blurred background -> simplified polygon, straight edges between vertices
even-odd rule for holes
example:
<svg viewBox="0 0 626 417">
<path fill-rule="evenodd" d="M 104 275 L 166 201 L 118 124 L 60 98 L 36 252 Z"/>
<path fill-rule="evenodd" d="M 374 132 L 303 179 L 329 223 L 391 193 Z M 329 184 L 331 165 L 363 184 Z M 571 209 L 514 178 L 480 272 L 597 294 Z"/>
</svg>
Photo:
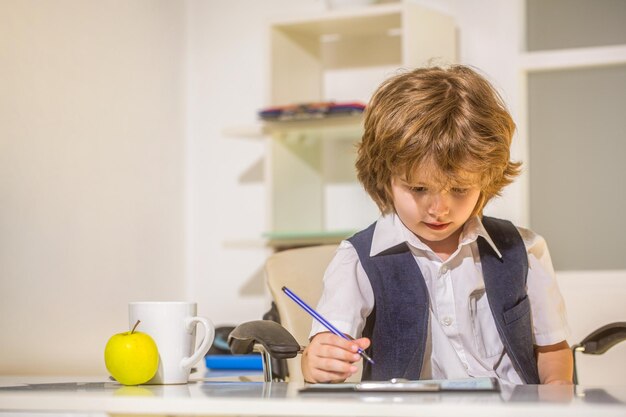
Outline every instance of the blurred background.
<svg viewBox="0 0 626 417">
<path fill-rule="evenodd" d="M 289 88 L 290 74 L 276 81 L 270 27 L 276 21 L 300 22 L 318 16 L 366 13 L 351 8 L 330 10 L 332 5 L 320 0 L 113 0 L 0 0 L 0 375 L 38 374 L 104 375 L 103 349 L 110 335 L 128 330 L 127 302 L 151 300 L 186 300 L 198 302 L 199 312 L 220 326 L 259 319 L 271 307 L 261 271 L 266 257 L 275 250 L 266 237 L 277 205 L 269 177 L 268 140 L 256 116 L 259 110 L 278 103 L 273 88 L 279 82 Z M 594 282 L 621 298 L 626 294 L 626 165 L 622 162 L 626 152 L 626 2 L 619 0 L 414 0 L 409 2 L 453 22 L 456 61 L 479 68 L 501 93 L 518 125 L 512 157 L 525 163 L 523 176 L 485 209 L 487 213 L 530 227 L 547 238 L 559 278 L 594 286 Z M 403 66 L 384 63 L 366 71 L 358 63 L 331 68 L 322 75 L 323 100 L 365 101 L 380 82 Z M 376 220 L 376 211 L 355 185 L 341 184 L 325 196 L 324 220 L 355 230 Z M 451 61 L 434 53 L 417 65 Z M 432 21 L 432 45 L 440 41 L 438 21 Z M 281 205 L 298 199 L 294 195 L 280 195 Z M 591 324 L 572 335 L 576 340 L 592 329 Z M 397 7 L 390 1 L 361 7 Z M 360 208 L 344 209 L 357 200 Z M 302 78 L 295 66 L 293 80 Z"/>
</svg>

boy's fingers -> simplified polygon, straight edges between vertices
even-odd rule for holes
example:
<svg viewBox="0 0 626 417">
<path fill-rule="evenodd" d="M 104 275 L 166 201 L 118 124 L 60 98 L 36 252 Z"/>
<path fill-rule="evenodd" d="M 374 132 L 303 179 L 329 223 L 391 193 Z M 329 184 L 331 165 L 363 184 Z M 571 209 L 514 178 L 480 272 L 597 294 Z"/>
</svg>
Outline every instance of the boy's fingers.
<svg viewBox="0 0 626 417">
<path fill-rule="evenodd" d="M 331 372 L 339 374 L 347 374 L 349 375 L 357 369 L 353 364 L 353 361 L 347 361 L 337 357 L 338 356 L 325 356 L 320 352 L 309 352 L 307 359 L 312 372 L 316 370 L 326 372 Z"/>
<path fill-rule="evenodd" d="M 359 354 L 349 350 L 342 349 L 332 345 L 322 345 L 317 349 L 315 349 L 314 354 L 321 358 L 326 358 L 337 359 L 346 362 L 352 363 L 357 361 L 361 358 Z"/>
<path fill-rule="evenodd" d="M 366 349 L 370 346 L 371 342 L 369 338 L 359 338 L 361 339 L 356 339 L 354 342 L 358 344 L 361 349 Z"/>
<path fill-rule="evenodd" d="M 358 368 L 355 366 L 348 363 L 332 359 L 322 359 L 317 362 L 311 373 L 316 381 L 321 382 L 331 381 L 335 382 L 342 381 L 349 377 L 353 374 L 357 372 Z"/>
<path fill-rule="evenodd" d="M 311 343 L 307 348 L 305 353 L 313 358 L 317 358 L 321 359 L 330 358 L 338 359 L 350 363 L 358 361 L 360 357 L 356 351 L 348 350 L 333 344 L 326 344 L 318 341 L 315 343 Z"/>
<path fill-rule="evenodd" d="M 355 341 L 346 340 L 341 337 L 329 332 L 317 334 L 313 340 L 321 344 L 330 345 L 336 346 L 349 351 L 356 351 L 357 347 Z"/>
<path fill-rule="evenodd" d="M 356 372 L 358 368 L 350 362 L 347 362 L 333 358 L 321 358 L 317 362 L 315 368 L 320 371 L 336 373 L 337 374 L 350 375 L 355 372 Z"/>
</svg>

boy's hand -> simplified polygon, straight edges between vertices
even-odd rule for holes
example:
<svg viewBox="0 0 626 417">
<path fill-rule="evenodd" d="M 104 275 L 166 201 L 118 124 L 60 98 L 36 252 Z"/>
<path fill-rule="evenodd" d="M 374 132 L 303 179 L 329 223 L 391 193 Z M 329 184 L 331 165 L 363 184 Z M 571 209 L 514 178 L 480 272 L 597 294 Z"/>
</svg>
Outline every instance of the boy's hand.
<svg viewBox="0 0 626 417">
<path fill-rule="evenodd" d="M 342 382 L 353 374 L 357 372 L 358 368 L 353 364 L 362 358 L 357 352 L 358 347 L 364 349 L 368 348 L 370 344 L 370 340 L 366 338 L 357 339 L 349 341 L 329 332 L 323 332 L 314 336 L 310 343 L 305 349 L 302 355 L 302 370 L 305 381 L 313 383 L 326 382 Z"/>
</svg>

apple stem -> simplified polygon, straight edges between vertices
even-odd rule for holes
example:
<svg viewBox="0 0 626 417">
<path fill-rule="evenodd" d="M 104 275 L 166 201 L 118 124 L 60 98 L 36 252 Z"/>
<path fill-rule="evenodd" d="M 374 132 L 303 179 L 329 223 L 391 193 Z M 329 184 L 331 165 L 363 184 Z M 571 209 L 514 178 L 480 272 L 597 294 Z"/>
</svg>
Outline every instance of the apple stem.
<svg viewBox="0 0 626 417">
<path fill-rule="evenodd" d="M 132 333 L 130 334 L 134 333 L 135 329 L 136 329 L 140 322 L 140 320 L 137 320 L 137 321 L 132 329 L 130 333 Z"/>
</svg>

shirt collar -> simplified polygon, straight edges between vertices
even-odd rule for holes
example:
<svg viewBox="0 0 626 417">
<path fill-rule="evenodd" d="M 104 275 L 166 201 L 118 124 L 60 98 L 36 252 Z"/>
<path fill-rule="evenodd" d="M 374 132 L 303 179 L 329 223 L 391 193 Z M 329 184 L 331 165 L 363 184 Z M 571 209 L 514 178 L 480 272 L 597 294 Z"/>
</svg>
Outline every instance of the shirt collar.
<svg viewBox="0 0 626 417">
<path fill-rule="evenodd" d="M 377 221 L 374 232 L 370 252 L 370 256 L 375 256 L 386 250 L 406 242 L 410 245 L 418 249 L 425 251 L 432 251 L 423 242 L 404 225 L 395 212 L 381 216 Z M 484 238 L 493 249 L 499 258 L 503 257 L 486 230 L 481 220 L 478 216 L 473 216 L 468 219 L 463 228 L 459 244 L 459 246 L 476 241 L 479 236 Z"/>
</svg>

